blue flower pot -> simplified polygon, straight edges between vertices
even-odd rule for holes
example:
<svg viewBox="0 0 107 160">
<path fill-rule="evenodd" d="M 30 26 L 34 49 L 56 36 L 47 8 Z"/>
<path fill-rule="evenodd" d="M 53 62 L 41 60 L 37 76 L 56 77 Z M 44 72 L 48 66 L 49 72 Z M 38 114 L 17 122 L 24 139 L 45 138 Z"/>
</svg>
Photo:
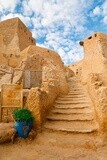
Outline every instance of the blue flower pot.
<svg viewBox="0 0 107 160">
<path fill-rule="evenodd" d="M 19 136 L 19 137 L 26 138 L 28 137 L 30 130 L 31 132 L 32 127 L 32 123 L 26 122 L 16 122 L 15 124 L 15 128 Z"/>
</svg>

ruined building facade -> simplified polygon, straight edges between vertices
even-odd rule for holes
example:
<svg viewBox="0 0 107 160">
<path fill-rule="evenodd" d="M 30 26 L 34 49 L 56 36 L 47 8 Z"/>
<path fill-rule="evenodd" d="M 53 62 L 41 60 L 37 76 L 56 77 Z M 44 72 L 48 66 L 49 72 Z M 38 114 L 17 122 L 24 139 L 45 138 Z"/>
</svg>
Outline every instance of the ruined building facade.
<svg viewBox="0 0 107 160">
<path fill-rule="evenodd" d="M 28 104 L 27 103 L 27 98 L 31 89 L 31 88 L 35 88 L 38 87 L 41 94 L 39 94 L 37 89 L 37 94 L 41 95 L 43 90 L 45 94 L 47 101 L 42 103 L 44 103 L 45 104 L 45 108 L 51 107 L 54 101 L 58 94 L 68 92 L 67 78 L 66 70 L 62 61 L 59 55 L 55 52 L 48 49 L 36 46 L 36 44 L 35 40 L 32 36 L 32 34 L 19 18 L 15 18 L 7 20 L 0 22 L 0 89 L 3 83 L 4 84 L 17 84 L 22 85 L 23 91 L 23 106 Z M 11 113 L 11 108 L 6 107 L 8 108 L 3 108 L 1 112 L 8 117 L 8 113 Z M 38 113 L 39 108 L 37 109 L 33 108 L 35 113 L 35 109 Z M 40 116 L 40 112 L 38 116 L 39 117 Z M 55 90 L 56 88 L 57 92 Z M 42 122 L 42 117 L 41 120 Z"/>
</svg>

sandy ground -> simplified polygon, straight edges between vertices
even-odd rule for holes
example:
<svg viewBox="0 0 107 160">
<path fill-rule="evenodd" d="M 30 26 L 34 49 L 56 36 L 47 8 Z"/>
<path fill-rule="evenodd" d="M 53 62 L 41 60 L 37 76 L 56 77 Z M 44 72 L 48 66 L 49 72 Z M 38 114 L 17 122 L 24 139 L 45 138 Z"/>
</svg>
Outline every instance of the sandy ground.
<svg viewBox="0 0 107 160">
<path fill-rule="evenodd" d="M 107 160 L 107 146 L 106 139 L 103 143 L 103 139 L 96 135 L 91 135 L 81 134 L 83 135 L 77 134 L 74 135 L 72 134 L 53 133 L 49 132 L 51 133 L 45 131 L 39 134 L 38 135 L 33 141 L 31 141 L 28 139 L 22 139 L 20 138 L 16 139 L 15 143 L 14 144 L 10 143 L 8 144 L 4 144 L 0 145 L 0 160 Z"/>
</svg>

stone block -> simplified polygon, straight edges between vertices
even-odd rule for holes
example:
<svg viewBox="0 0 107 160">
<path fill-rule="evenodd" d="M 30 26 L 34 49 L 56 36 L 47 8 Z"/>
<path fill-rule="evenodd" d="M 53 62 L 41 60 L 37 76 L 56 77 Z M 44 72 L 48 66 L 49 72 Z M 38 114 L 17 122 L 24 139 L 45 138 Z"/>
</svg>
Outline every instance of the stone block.
<svg viewBox="0 0 107 160">
<path fill-rule="evenodd" d="M 0 144 L 12 141 L 12 138 L 16 132 L 15 128 L 14 127 L 14 123 L 0 123 Z"/>
</svg>

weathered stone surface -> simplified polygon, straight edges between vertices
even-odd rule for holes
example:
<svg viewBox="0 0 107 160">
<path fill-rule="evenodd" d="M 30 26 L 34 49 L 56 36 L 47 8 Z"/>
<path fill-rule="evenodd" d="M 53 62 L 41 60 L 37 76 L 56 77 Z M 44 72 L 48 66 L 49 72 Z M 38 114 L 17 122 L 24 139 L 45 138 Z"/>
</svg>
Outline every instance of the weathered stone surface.
<svg viewBox="0 0 107 160">
<path fill-rule="evenodd" d="M 30 140 L 34 140 L 35 139 L 37 135 L 37 131 L 35 131 L 32 129 L 28 136 L 29 141 Z"/>
<path fill-rule="evenodd" d="M 87 93 L 86 89 L 84 89 L 82 85 L 79 85 L 76 78 L 74 77 L 72 78 L 70 78 L 69 83 L 70 90 L 74 89 L 74 93 L 73 96 L 75 97 L 75 101 L 74 100 L 74 98 L 70 97 L 68 98 L 70 99 L 66 99 L 66 95 L 55 100 L 55 102 L 54 106 L 47 117 L 47 121 L 45 125 L 44 124 L 45 129 L 49 130 L 50 131 L 58 132 L 75 133 L 82 133 L 86 134 L 87 133 L 91 133 L 97 131 L 99 128 L 99 126 L 96 120 L 94 107 Z M 78 96 L 82 95 L 82 90 L 85 90 L 84 95 L 87 98 L 82 97 L 82 98 L 78 100 Z M 75 95 L 76 90 L 77 88 L 77 84 L 79 88 L 78 89 L 79 91 L 77 95 Z M 67 94 L 70 96 L 70 92 Z M 76 85 L 73 84 L 76 83 Z M 59 103 L 60 100 L 60 105 Z"/>
<path fill-rule="evenodd" d="M 29 56 L 25 59 L 24 60 L 24 65 L 22 60 L 22 63 L 21 61 L 20 69 L 23 70 L 23 85 L 25 89 L 28 89 L 34 87 L 40 87 L 42 82 L 42 63 L 43 59 L 39 54 L 36 54 L 32 55 L 27 55 Z"/>
<path fill-rule="evenodd" d="M 77 68 L 81 67 L 82 69 L 82 80 L 87 81 L 88 75 L 92 73 L 95 73 L 100 74 L 101 78 L 102 77 L 104 83 L 107 85 L 107 80 L 106 82 L 107 74 L 106 76 L 107 64 L 107 55 L 106 57 L 107 44 L 106 39 L 107 41 L 107 35 L 106 35 L 102 33 L 96 33 L 94 34 L 88 38 L 84 40 L 84 46 L 83 44 L 85 54 L 84 57 L 84 58 L 81 63 L 79 67 L 78 62 L 77 64 Z M 79 72 L 80 74 L 80 71 Z"/>
<path fill-rule="evenodd" d="M 95 34 L 84 40 L 83 45 L 85 54 L 84 59 L 80 62 L 71 66 L 74 66 L 69 68 L 73 68 L 74 67 L 78 72 L 79 78 L 81 83 L 85 85 L 87 88 L 93 101 L 95 107 L 96 115 L 98 122 L 99 122 L 101 131 L 103 131 L 107 130 L 107 119 L 106 121 L 107 113 L 107 101 L 106 103 L 107 95 L 106 91 L 107 85 L 107 57 L 106 53 L 107 47 L 107 35 L 106 35 L 102 33 L 95 33 Z"/>
<path fill-rule="evenodd" d="M 15 127 L 14 129 L 14 124 L 12 123 L 0 123 L 0 144 L 6 142 L 12 141 L 12 139 L 14 135 L 16 132 Z"/>
<path fill-rule="evenodd" d="M 13 122 L 14 121 L 13 116 L 12 114 L 15 108 L 14 107 L 10 108 L 12 107 L 6 107 L 2 108 L 1 106 L 1 117 L 0 117 L 2 122 L 6 123 L 11 122 Z"/>
<path fill-rule="evenodd" d="M 59 55 L 53 51 L 41 47 L 37 47 L 31 33 L 28 29 L 19 19 L 20 18 L 14 18 L 1 22 L 0 25 L 0 53 L 1 51 L 0 58 L 0 87 L 3 83 L 6 84 L 16 84 L 23 85 L 24 90 L 25 89 L 30 89 L 33 87 L 41 87 L 41 95 L 39 98 L 39 102 L 41 99 L 41 105 L 39 104 L 41 106 L 45 107 L 42 110 L 42 117 L 40 121 L 42 121 L 46 111 L 44 111 L 51 107 L 53 104 L 54 100 L 58 94 L 62 93 L 63 94 L 68 92 L 68 87 L 66 78 L 68 77 L 66 76 L 71 76 L 71 73 L 66 72 L 66 70 L 62 61 Z M 15 101 L 13 104 L 12 99 L 16 98 L 15 97 L 15 93 L 11 94 L 12 93 L 9 93 L 7 98 L 7 92 L 6 94 L 7 89 L 6 88 L 2 97 L 5 101 L 3 99 L 2 105 L 1 114 L 3 114 L 2 119 L 2 120 L 7 122 L 10 121 L 11 116 L 7 114 L 12 112 L 12 107 L 17 105 Z M 25 105 L 27 104 L 27 100 L 28 94 L 27 95 L 24 91 L 23 104 Z M 33 99 L 34 98 L 30 98 L 31 104 Z M 3 106 L 5 106 L 8 108 L 3 108 Z M 10 94 L 10 99 L 9 97 L 8 99 L 9 95 Z M 30 106 L 32 109 L 31 105 Z"/>
<path fill-rule="evenodd" d="M 63 93 L 63 94 L 68 92 L 68 87 L 66 79 L 66 71 L 64 65 L 61 60 L 60 56 L 56 53 L 55 52 L 44 48 L 31 45 L 27 49 L 23 50 L 20 54 L 20 59 L 19 63 L 21 60 L 20 66 L 21 70 L 23 68 L 25 70 L 36 71 L 41 72 L 42 70 L 42 77 L 40 75 L 37 79 L 36 77 L 37 81 L 38 79 L 39 78 L 42 83 L 47 81 L 47 82 L 52 79 L 53 79 L 59 83 L 59 88 L 61 93 Z M 42 78 L 42 81 L 41 80 L 40 78 Z"/>
<path fill-rule="evenodd" d="M 22 70 L 18 70 L 16 68 L 13 72 L 13 76 L 12 81 L 13 84 L 22 84 L 23 71 Z"/>
<path fill-rule="evenodd" d="M 23 85 L 25 89 L 30 89 L 31 87 L 31 76 L 30 72 L 31 74 L 30 70 L 25 70 L 23 73 Z"/>
<path fill-rule="evenodd" d="M 27 101 L 27 105 L 28 109 L 30 109 L 35 117 L 36 119 L 36 123 L 39 125 L 41 125 L 42 121 L 42 116 L 41 107 L 42 109 L 40 97 L 41 95 L 41 90 L 38 88 L 32 88 L 29 93 Z"/>
<path fill-rule="evenodd" d="M 6 83 L 11 84 L 12 80 L 12 74 L 6 74 L 3 76 L 2 77 L 0 80 L 0 84 L 8 84 Z"/>
<path fill-rule="evenodd" d="M 58 86 L 54 84 L 54 82 L 50 84 L 49 83 L 45 83 L 42 87 L 41 89 L 37 87 L 36 88 L 32 88 L 29 93 L 27 101 L 27 106 L 33 113 L 36 118 L 36 123 L 39 127 L 42 124 L 45 118 L 47 113 L 53 105 L 54 102 L 59 93 Z"/>
<path fill-rule="evenodd" d="M 23 89 L 23 106 L 26 107 L 27 105 L 27 100 L 29 93 L 30 89 Z"/>
<path fill-rule="evenodd" d="M 68 65 L 68 69 L 69 68 L 76 74 L 74 75 L 79 75 L 77 74 L 81 75 L 82 69 L 81 64 L 82 66 L 83 61 L 82 60 L 78 62 L 73 64 Z"/>
<path fill-rule="evenodd" d="M 21 85 L 17 85 L 11 84 L 12 85 L 7 84 L 3 84 L 5 85 L 2 85 L 2 91 L 1 89 L 2 93 L 2 101 L 1 105 L 2 103 L 2 107 L 21 107 L 22 105 L 22 86 Z"/>
<path fill-rule="evenodd" d="M 1 89 L 1 85 L 6 83 L 11 84 L 12 83 L 12 79 L 13 69 L 10 67 L 6 65 L 2 64 L 1 66 L 0 64 L 0 87 Z"/>
<path fill-rule="evenodd" d="M 27 29 L 27 28 L 21 21 L 19 18 L 12 18 L 14 19 L 9 19 L 4 21 L 0 23 L 0 53 L 2 61 L 0 61 L 0 64 L 7 64 L 7 62 L 10 66 L 14 67 L 17 66 L 17 61 L 20 51 L 21 51 L 27 47 L 32 44 L 33 46 L 35 43 L 34 37 L 33 39 L 32 36 L 31 32 Z"/>
<path fill-rule="evenodd" d="M 65 67 L 66 75 L 67 79 L 75 75 L 75 74 L 69 67 Z"/>
<path fill-rule="evenodd" d="M 23 103 L 22 88 L 22 86 L 20 85 L 8 84 L 4 84 L 3 86 L 2 84 L 1 97 L 1 101 L 0 112 L 1 110 L 0 117 L 0 121 L 6 122 L 13 121 L 12 112 L 15 108 L 19 108 L 22 107 Z"/>
</svg>

